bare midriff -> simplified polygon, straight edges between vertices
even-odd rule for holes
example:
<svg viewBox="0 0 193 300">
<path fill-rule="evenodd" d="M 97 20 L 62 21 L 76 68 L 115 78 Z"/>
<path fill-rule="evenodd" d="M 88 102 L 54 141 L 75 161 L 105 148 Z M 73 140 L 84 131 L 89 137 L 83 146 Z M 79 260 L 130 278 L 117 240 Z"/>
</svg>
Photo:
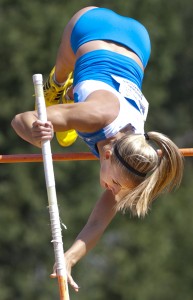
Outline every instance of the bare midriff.
<svg viewBox="0 0 193 300">
<path fill-rule="evenodd" d="M 134 60 L 140 67 L 144 72 L 144 68 L 142 63 L 140 59 L 135 53 L 131 51 L 127 48 L 119 44 L 108 41 L 97 40 L 95 41 L 91 41 L 84 44 L 79 47 L 76 54 L 76 59 L 77 59 L 81 56 L 89 52 L 96 50 L 107 50 L 118 53 L 122 55 L 126 56 Z"/>
</svg>

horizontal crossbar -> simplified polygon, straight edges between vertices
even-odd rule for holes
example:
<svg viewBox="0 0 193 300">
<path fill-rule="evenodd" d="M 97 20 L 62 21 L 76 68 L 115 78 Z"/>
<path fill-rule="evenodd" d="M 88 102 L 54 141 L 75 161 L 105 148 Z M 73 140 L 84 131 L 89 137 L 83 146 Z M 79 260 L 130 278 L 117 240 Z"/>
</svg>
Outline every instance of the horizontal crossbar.
<svg viewBox="0 0 193 300">
<path fill-rule="evenodd" d="M 18 163 L 37 162 L 42 162 L 43 160 L 42 154 L 13 154 L 9 155 L 0 155 L 0 163 Z M 91 160 L 97 160 L 99 159 L 92 154 L 93 153 L 87 152 L 78 152 L 76 153 L 56 153 L 52 155 L 53 161 L 72 161 Z M 184 157 L 189 157 L 193 156 L 193 148 L 183 148 L 180 151 Z"/>
</svg>

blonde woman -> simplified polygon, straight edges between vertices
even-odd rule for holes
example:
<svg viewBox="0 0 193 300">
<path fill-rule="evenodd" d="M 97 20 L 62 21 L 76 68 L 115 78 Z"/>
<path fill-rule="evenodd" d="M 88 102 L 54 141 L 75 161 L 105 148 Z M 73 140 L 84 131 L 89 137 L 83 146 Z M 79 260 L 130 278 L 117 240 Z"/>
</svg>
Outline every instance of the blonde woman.
<svg viewBox="0 0 193 300">
<path fill-rule="evenodd" d="M 183 172 L 183 160 L 176 145 L 167 137 L 161 133 L 153 132 L 144 133 L 144 124 L 148 111 L 148 103 L 141 91 L 144 71 L 149 59 L 151 46 L 148 33 L 144 26 L 134 19 L 121 16 L 106 8 L 88 7 L 81 10 L 73 16 L 64 30 L 56 61 L 56 65 L 44 87 L 46 102 L 51 105 L 47 108 L 48 122 L 44 123 L 38 120 L 36 111 L 31 111 L 19 114 L 12 120 L 12 125 L 18 135 L 39 148 L 43 140 L 52 139 L 54 132 L 61 132 L 75 129 L 91 150 L 100 160 L 100 184 L 106 190 L 96 204 L 85 226 L 78 236 L 71 248 L 65 254 L 67 264 L 69 284 L 78 292 L 78 286 L 74 281 L 71 275 L 71 268 L 90 250 L 94 247 L 108 225 L 119 210 L 129 209 L 137 216 L 145 216 L 153 200 L 166 190 L 170 191 L 180 184 Z M 73 93 L 75 104 L 60 104 L 59 99 L 63 96 L 65 84 L 69 74 L 73 69 L 74 75 Z M 161 150 L 158 154 L 157 148 Z M 55 271 L 52 276 L 56 276 Z"/>
</svg>

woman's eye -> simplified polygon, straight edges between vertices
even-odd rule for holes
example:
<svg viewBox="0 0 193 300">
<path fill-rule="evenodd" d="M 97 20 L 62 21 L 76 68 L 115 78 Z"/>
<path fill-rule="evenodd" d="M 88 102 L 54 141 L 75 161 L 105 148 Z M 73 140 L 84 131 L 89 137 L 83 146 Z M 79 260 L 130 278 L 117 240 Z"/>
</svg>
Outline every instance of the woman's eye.
<svg viewBox="0 0 193 300">
<path fill-rule="evenodd" d="M 116 181 L 113 179 L 112 180 L 113 184 L 114 184 L 122 188 L 121 184 Z"/>
<path fill-rule="evenodd" d="M 114 180 L 112 180 L 113 183 L 117 185 L 119 184 Z"/>
</svg>

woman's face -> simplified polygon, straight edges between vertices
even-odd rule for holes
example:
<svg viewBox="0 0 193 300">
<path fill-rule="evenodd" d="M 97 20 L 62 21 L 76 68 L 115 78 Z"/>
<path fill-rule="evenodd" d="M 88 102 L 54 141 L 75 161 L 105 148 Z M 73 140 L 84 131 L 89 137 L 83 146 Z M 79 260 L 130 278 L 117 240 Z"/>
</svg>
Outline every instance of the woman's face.
<svg viewBox="0 0 193 300">
<path fill-rule="evenodd" d="M 121 193 L 127 190 L 132 187 L 132 183 L 128 176 L 124 176 L 124 173 L 122 169 L 118 166 L 112 163 L 110 157 L 109 158 L 101 161 L 100 176 L 100 183 L 103 188 L 111 190 L 112 192 L 115 196 L 119 194 L 121 191 Z"/>
</svg>

